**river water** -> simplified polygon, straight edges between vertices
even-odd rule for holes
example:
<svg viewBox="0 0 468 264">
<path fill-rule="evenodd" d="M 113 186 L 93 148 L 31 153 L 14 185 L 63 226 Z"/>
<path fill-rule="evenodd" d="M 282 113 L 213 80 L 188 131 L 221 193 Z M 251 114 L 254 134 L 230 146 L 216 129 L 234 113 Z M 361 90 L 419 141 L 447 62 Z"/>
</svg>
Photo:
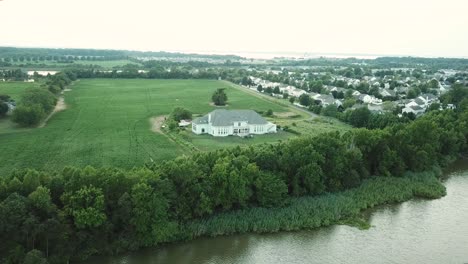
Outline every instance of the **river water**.
<svg viewBox="0 0 468 264">
<path fill-rule="evenodd" d="M 444 182 L 447 189 L 447 196 L 436 200 L 415 199 L 401 204 L 380 206 L 364 213 L 372 226 L 368 231 L 346 226 L 331 226 L 310 231 L 286 232 L 271 234 L 250 234 L 198 239 L 193 241 L 170 245 L 157 249 L 146 249 L 124 255 L 108 257 L 98 257 L 86 262 L 86 264 L 138 264 L 161 263 L 179 264 L 186 263 L 208 264 L 229 263 L 253 263 L 257 264 L 284 263 L 292 264 L 299 263 L 455 263 L 459 264 L 468 263 L 468 160 L 463 160 L 453 165 L 447 173 L 447 178 Z"/>
</svg>

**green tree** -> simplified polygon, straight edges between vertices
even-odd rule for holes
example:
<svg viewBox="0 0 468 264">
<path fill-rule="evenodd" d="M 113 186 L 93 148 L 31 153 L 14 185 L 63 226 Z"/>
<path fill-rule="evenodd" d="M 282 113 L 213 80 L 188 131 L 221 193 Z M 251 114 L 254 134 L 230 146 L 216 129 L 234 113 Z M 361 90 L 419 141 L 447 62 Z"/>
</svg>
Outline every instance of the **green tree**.
<svg viewBox="0 0 468 264">
<path fill-rule="evenodd" d="M 430 105 L 429 106 L 426 111 L 428 112 L 431 111 L 438 111 L 440 109 L 441 105 L 438 103 L 433 103 Z"/>
<path fill-rule="evenodd" d="M 255 192 L 255 196 L 257 201 L 260 206 L 265 207 L 272 207 L 279 206 L 283 204 L 287 195 L 288 188 L 281 178 L 276 175 L 272 173 L 265 172 L 259 174 L 257 178 L 254 182 Z"/>
<path fill-rule="evenodd" d="M 295 101 L 295 97 L 289 97 L 289 101 L 292 105 Z"/>
<path fill-rule="evenodd" d="M 343 108 L 346 109 L 351 107 L 356 104 L 356 100 L 354 98 L 350 97 L 350 98 L 345 99 L 343 103 Z"/>
<path fill-rule="evenodd" d="M 22 105 L 17 106 L 13 112 L 12 119 L 12 121 L 19 124 L 23 126 L 33 126 L 39 124 L 42 119 L 46 116 L 46 114 L 41 106 L 37 104 L 33 104 L 35 105 L 28 105 L 30 106 Z"/>
<path fill-rule="evenodd" d="M 227 94 L 226 96 L 225 89 L 223 88 L 219 88 L 213 93 L 212 98 L 212 100 L 215 105 L 220 106 L 226 105 L 226 103 L 228 99 Z"/>
<path fill-rule="evenodd" d="M 370 109 L 369 111 L 367 107 L 362 107 L 355 110 L 350 113 L 348 118 L 348 122 L 355 127 L 365 127 L 368 125 L 371 115 Z"/>
<path fill-rule="evenodd" d="M 0 101 L 0 117 L 2 117 L 6 115 L 9 110 L 9 108 L 6 102 L 5 102 L 1 100 Z"/>
<path fill-rule="evenodd" d="M 164 190 L 154 190 L 149 184 L 142 182 L 133 186 L 131 193 L 131 198 L 133 207 L 131 223 L 135 228 L 140 243 L 145 246 L 156 245 L 161 242 L 168 242 L 175 233 L 177 226 L 175 223 L 170 223 L 168 213 L 169 203 L 167 199 L 164 195 Z M 156 182 L 161 182 L 157 178 Z"/>
<path fill-rule="evenodd" d="M 338 113 L 338 110 L 336 106 L 332 104 L 331 104 L 322 109 L 321 112 L 322 115 L 332 117 L 336 117 Z"/>
<path fill-rule="evenodd" d="M 307 94 L 304 94 L 300 95 L 299 99 L 299 103 L 304 106 L 308 106 L 310 105 L 312 101 L 309 95 Z"/>
<path fill-rule="evenodd" d="M 431 79 L 433 80 L 430 80 L 428 84 L 429 86 L 429 88 L 438 88 L 439 86 L 439 82 L 435 79 Z"/>
<path fill-rule="evenodd" d="M 191 120 L 192 118 L 192 113 L 188 110 L 181 107 L 175 107 L 171 114 L 171 118 L 178 122 L 179 122 L 184 119 L 187 119 Z"/>
<path fill-rule="evenodd" d="M 45 89 L 39 88 L 32 88 L 25 91 L 20 100 L 20 104 L 26 106 L 38 105 L 42 108 L 45 113 L 47 113 L 51 112 L 54 108 L 57 100 L 56 98 L 52 93 Z"/>
<path fill-rule="evenodd" d="M 311 91 L 317 93 L 321 93 L 323 89 L 323 85 L 322 81 L 318 80 L 320 81 L 313 82 L 311 86 L 310 84 Z"/>
<path fill-rule="evenodd" d="M 23 264 L 47 264 L 48 262 L 44 255 L 41 251 L 33 249 L 27 253 L 24 259 Z"/>
<path fill-rule="evenodd" d="M 106 220 L 106 215 L 104 212 L 104 196 L 101 189 L 90 185 L 81 187 L 78 191 L 72 192 L 67 192 L 62 196 L 62 200 L 66 209 L 68 215 L 72 216 L 75 224 L 77 228 L 81 229 L 90 228 L 95 228 L 101 226 Z"/>
<path fill-rule="evenodd" d="M 23 179 L 23 193 L 27 195 L 36 190 L 36 188 L 40 186 L 40 177 L 39 173 L 35 170 L 28 170 L 24 176 Z"/>
<path fill-rule="evenodd" d="M 28 195 L 28 200 L 32 206 L 38 210 L 39 210 L 44 213 L 47 213 L 54 209 L 54 205 L 52 202 L 50 194 L 50 190 L 46 187 L 40 186 L 38 186 L 36 190 Z"/>
</svg>

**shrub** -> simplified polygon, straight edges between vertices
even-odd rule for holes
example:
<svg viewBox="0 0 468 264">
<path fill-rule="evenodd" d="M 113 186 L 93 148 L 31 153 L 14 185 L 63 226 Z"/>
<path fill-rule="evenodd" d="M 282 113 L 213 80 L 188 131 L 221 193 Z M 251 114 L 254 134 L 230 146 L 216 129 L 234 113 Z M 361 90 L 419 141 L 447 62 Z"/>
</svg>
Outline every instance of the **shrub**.
<svg viewBox="0 0 468 264">
<path fill-rule="evenodd" d="M 175 121 L 179 122 L 184 119 L 192 119 L 192 113 L 188 110 L 181 107 L 177 107 L 172 111 L 171 115 L 171 119 L 175 120 Z"/>
<path fill-rule="evenodd" d="M 8 105 L 4 102 L 1 99 L 0 101 L 0 117 L 2 117 L 6 115 L 9 109 Z"/>
<path fill-rule="evenodd" d="M 31 126 L 39 124 L 39 123 L 46 115 L 46 114 L 41 106 L 37 104 L 32 105 L 28 106 L 22 105 L 18 106 L 13 113 L 12 117 L 12 121 L 19 124 L 23 126 Z"/>
<path fill-rule="evenodd" d="M 265 207 L 273 207 L 281 205 L 284 201 L 287 196 L 288 188 L 284 181 L 274 174 L 270 173 L 260 173 L 259 177 L 254 182 L 256 198 L 260 206 Z"/>
</svg>

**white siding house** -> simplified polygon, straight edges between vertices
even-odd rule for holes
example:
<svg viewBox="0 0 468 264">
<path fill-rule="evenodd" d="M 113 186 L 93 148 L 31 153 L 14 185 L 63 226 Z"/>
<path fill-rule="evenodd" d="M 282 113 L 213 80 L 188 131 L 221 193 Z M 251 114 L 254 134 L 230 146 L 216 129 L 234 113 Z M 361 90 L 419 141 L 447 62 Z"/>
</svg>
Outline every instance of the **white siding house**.
<svg viewBox="0 0 468 264">
<path fill-rule="evenodd" d="M 230 136 L 228 135 L 246 136 L 252 134 L 257 134 L 276 133 L 276 125 L 270 122 L 268 122 L 256 112 L 252 110 L 227 110 L 221 109 L 219 110 L 215 110 L 204 116 L 193 120 L 192 125 L 192 132 L 196 134 L 209 134 L 217 137 Z"/>
</svg>

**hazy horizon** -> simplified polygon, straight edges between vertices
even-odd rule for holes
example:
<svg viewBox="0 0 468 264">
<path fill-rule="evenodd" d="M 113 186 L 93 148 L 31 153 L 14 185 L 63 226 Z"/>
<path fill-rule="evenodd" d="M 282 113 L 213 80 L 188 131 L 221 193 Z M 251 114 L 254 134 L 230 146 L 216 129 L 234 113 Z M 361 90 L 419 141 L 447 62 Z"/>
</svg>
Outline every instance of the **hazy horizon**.
<svg viewBox="0 0 468 264">
<path fill-rule="evenodd" d="M 415 0 L 410 2 L 401 0 L 391 1 L 359 0 L 355 1 L 323 0 L 312 1 L 292 0 L 287 3 L 260 0 L 252 1 L 243 0 L 222 3 L 214 0 L 189 1 L 179 0 L 168 2 L 137 0 L 132 2 L 103 0 L 96 2 L 90 0 L 72 1 L 48 0 L 2 0 L 0 4 L 0 21 L 3 25 L 0 46 L 67 48 L 116 49 L 146 51 L 159 51 L 195 53 L 230 54 L 254 53 L 261 54 L 302 54 L 388 56 L 447 57 L 468 58 L 468 35 L 464 30 L 468 25 L 468 17 L 464 13 L 468 8 L 468 2 L 462 0 L 430 1 Z"/>
</svg>

